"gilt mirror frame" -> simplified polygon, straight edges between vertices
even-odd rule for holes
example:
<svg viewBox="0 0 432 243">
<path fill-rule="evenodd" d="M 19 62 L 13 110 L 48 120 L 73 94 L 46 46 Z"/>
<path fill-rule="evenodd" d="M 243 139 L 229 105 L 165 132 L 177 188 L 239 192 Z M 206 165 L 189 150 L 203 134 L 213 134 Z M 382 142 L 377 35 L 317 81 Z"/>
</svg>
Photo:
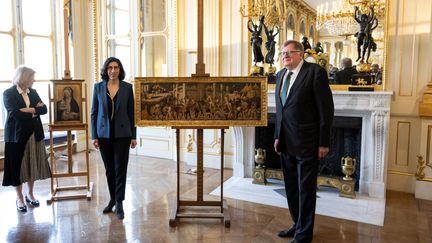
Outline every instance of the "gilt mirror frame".
<svg viewBox="0 0 432 243">
<path fill-rule="evenodd" d="M 374 91 L 386 91 L 387 87 L 387 77 L 388 71 L 387 73 L 388 65 L 388 37 L 389 7 L 389 0 L 384 0 L 384 4 L 385 8 L 384 11 L 384 15 L 381 20 L 381 21 L 385 21 L 384 22 L 382 26 L 383 36 L 383 60 L 382 64 L 380 64 L 382 68 L 382 84 L 380 85 L 375 84 L 374 87 L 375 87 Z M 330 86 L 333 92 L 334 91 L 347 91 L 349 86 L 350 85 L 338 84 L 331 84 Z M 353 58 L 353 65 L 355 64 Z M 320 38 L 317 40 L 320 41 Z M 356 41 L 355 43 L 352 44 L 356 44 Z"/>
<path fill-rule="evenodd" d="M 382 39 L 383 43 L 382 50 L 382 63 L 379 63 L 382 68 L 382 85 L 374 85 L 376 91 L 385 91 L 387 88 L 387 81 L 388 71 L 387 73 L 388 65 L 388 24 L 389 18 L 388 14 L 389 10 L 389 0 L 384 0 L 384 16 L 380 19 L 385 23 L 382 23 L 382 27 L 383 35 Z M 300 27 L 300 23 L 305 20 L 300 16 L 290 11 L 288 12 L 288 16 L 293 15 L 295 23 L 294 35 L 294 39 L 297 40 L 300 33 L 299 29 Z M 288 28 L 288 18 L 285 22 L 283 27 L 281 27 L 281 31 L 282 35 L 280 35 L 278 44 L 280 48 L 285 40 L 286 42 L 286 32 Z M 331 84 L 330 86 L 333 91 L 347 91 L 349 86 L 350 85 L 338 84 Z M 323 48 L 326 41 L 326 38 L 318 37 L 319 31 L 315 29 L 316 30 L 313 46 L 319 41 L 323 44 Z M 251 59 L 253 55 L 250 45 L 248 45 L 248 50 L 249 56 Z M 273 90 L 275 85 L 269 83 L 269 90 Z M 252 34 L 248 33 L 248 38 L 249 40 Z M 356 45 L 356 42 L 352 42 L 352 45 Z M 248 65 L 249 69 L 251 66 L 250 62 Z M 353 57 L 353 65 L 355 59 Z M 353 54 L 356 55 L 356 53 Z"/>
</svg>

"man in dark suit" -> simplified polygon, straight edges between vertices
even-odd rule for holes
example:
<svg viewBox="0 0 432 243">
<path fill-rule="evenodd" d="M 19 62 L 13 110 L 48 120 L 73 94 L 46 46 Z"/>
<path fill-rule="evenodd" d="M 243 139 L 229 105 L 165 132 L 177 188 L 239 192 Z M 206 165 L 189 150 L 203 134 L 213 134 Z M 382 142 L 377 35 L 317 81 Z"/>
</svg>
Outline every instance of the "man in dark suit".
<svg viewBox="0 0 432 243">
<path fill-rule="evenodd" d="M 358 73 L 356 69 L 352 67 L 352 60 L 349 58 L 346 57 L 341 60 L 341 66 L 342 70 L 335 73 L 334 78 L 334 83 L 337 84 L 351 84 L 351 79 L 353 75 Z"/>
<path fill-rule="evenodd" d="M 274 148 L 276 152 L 280 154 L 289 209 L 294 225 L 289 229 L 280 231 L 278 235 L 282 237 L 294 237 L 290 242 L 312 242 L 313 232 L 315 212 L 318 165 L 319 160 L 326 156 L 329 152 L 330 136 L 334 112 L 333 101 L 326 70 L 316 64 L 304 62 L 303 57 L 304 52 L 302 44 L 296 41 L 291 40 L 285 42 L 281 54 L 285 68 L 279 71 L 276 76 L 276 119 Z"/>
<path fill-rule="evenodd" d="M 371 82 L 379 85 L 383 84 L 382 83 L 382 71 L 380 69 L 378 64 L 372 64 L 371 67 L 371 74 L 373 77 L 373 82 Z"/>
</svg>

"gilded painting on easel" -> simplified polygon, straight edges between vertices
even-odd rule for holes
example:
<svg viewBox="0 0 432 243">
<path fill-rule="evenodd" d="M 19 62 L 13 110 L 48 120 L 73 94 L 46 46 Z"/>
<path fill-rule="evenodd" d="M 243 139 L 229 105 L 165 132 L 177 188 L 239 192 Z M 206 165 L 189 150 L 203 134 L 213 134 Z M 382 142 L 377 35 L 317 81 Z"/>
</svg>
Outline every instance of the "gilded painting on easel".
<svg viewBox="0 0 432 243">
<path fill-rule="evenodd" d="M 54 123 L 57 124 L 82 123 L 83 120 L 82 115 L 82 82 L 69 81 L 71 82 L 60 81 L 54 82 L 53 88 L 54 112 Z"/>
<path fill-rule="evenodd" d="M 200 127 L 205 126 L 267 126 L 267 82 L 265 77 L 188 77 L 164 78 L 135 78 L 136 106 L 136 126 L 196 126 Z"/>
</svg>

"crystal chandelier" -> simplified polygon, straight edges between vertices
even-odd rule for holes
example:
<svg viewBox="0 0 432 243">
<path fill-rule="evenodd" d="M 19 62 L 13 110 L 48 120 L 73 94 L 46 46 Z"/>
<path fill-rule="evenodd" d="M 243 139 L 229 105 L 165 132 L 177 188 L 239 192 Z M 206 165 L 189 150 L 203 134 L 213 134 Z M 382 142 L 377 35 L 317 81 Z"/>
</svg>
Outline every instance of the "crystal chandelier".
<svg viewBox="0 0 432 243">
<path fill-rule="evenodd" d="M 321 4 L 317 8 L 317 21 L 316 26 L 317 30 L 327 30 L 330 35 L 339 36 L 347 36 L 352 35 L 358 31 L 358 24 L 354 18 L 354 14 L 355 10 L 354 6 L 358 6 L 362 13 L 369 13 L 371 6 L 374 10 L 374 12 L 377 17 L 380 18 L 384 15 L 384 0 L 340 0 L 336 1 L 333 1 L 330 7 L 328 2 Z"/>
<path fill-rule="evenodd" d="M 319 30 L 326 29 L 330 35 L 339 36 L 344 36 L 355 34 L 358 28 L 358 24 L 354 18 L 354 7 L 346 0 L 344 1 L 340 0 L 337 2 L 333 2 L 330 10 L 328 2 L 322 4 L 317 7 L 317 23 L 316 27 L 318 31 Z"/>
</svg>

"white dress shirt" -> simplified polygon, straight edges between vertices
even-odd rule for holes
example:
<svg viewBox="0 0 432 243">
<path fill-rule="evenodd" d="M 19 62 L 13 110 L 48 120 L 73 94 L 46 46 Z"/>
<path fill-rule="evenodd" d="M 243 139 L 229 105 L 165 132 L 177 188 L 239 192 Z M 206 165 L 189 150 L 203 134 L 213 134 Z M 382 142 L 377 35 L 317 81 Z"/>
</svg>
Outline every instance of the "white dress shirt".
<svg viewBox="0 0 432 243">
<path fill-rule="evenodd" d="M 287 99 L 289 96 L 290 90 L 294 83 L 302 66 L 304 62 L 303 59 L 297 66 L 297 67 L 292 70 L 290 70 L 287 68 L 286 68 L 287 70 L 284 75 L 282 80 L 285 81 L 287 76 L 290 71 L 293 72 L 290 79 L 290 84 L 287 91 Z M 281 89 L 281 91 L 284 84 L 282 82 Z"/>
<path fill-rule="evenodd" d="M 25 102 L 27 108 L 29 108 L 30 104 L 30 102 L 28 94 L 30 92 L 29 89 L 23 90 L 17 85 L 18 86 L 16 86 L 19 93 L 20 94 L 21 94 Z"/>
</svg>

